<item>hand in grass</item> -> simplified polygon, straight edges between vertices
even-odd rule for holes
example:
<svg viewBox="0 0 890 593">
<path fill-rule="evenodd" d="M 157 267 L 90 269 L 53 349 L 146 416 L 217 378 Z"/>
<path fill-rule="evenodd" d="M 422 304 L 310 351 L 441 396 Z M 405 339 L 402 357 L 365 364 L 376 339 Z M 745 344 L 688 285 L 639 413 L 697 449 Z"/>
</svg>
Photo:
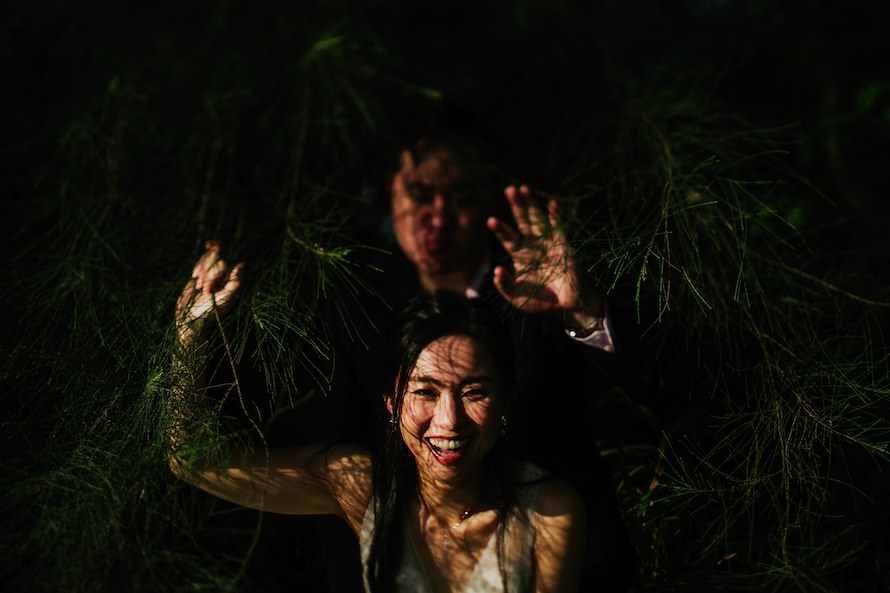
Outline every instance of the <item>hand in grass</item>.
<svg viewBox="0 0 890 593">
<path fill-rule="evenodd" d="M 207 320 L 226 311 L 231 305 L 240 286 L 240 275 L 244 266 L 243 261 L 229 269 L 225 260 L 220 257 L 220 245 L 213 241 L 208 241 L 205 245 L 206 250 L 193 268 L 192 276 L 177 301 L 175 311 L 177 334 L 180 344 L 186 345 L 197 335 L 201 334 L 205 329 Z"/>
</svg>

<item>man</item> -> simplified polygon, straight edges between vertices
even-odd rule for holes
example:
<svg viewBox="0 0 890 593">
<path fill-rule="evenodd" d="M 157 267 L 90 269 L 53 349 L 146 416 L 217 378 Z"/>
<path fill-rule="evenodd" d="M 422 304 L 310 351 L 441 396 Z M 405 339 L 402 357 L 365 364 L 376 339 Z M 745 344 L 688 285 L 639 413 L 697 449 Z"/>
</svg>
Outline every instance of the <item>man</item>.
<svg viewBox="0 0 890 593">
<path fill-rule="evenodd" d="M 587 587 L 605 591 L 626 590 L 632 566 L 632 552 L 617 508 L 611 476 L 599 455 L 586 418 L 586 400 L 598 386 L 587 385 L 591 368 L 599 369 L 598 381 L 615 381 L 613 349 L 604 302 L 578 268 L 559 223 L 555 201 L 541 206 L 526 185 L 508 185 L 502 192 L 515 225 L 505 223 L 502 216 L 493 216 L 499 209 L 472 146 L 444 138 L 424 137 L 403 149 L 389 185 L 392 234 L 398 249 L 369 252 L 368 270 L 382 270 L 366 278 L 377 298 L 365 298 L 363 315 L 352 315 L 347 322 L 332 304 L 327 319 L 334 354 L 328 369 L 329 383 L 317 386 L 322 394 L 315 398 L 313 439 L 370 441 L 373 436 L 377 400 L 380 396 L 382 337 L 393 315 L 409 298 L 421 291 L 449 290 L 498 303 L 510 320 L 516 351 L 517 396 L 515 409 L 508 419 L 508 428 L 522 455 L 573 483 L 586 498 L 590 517 Z M 227 306 L 240 284 L 241 264 L 229 271 L 214 244 L 195 268 L 197 294 L 186 292 L 180 310 L 181 328 L 200 321 L 213 306 Z M 361 591 L 357 548 L 351 533 L 320 522 L 319 536 L 324 545 L 331 591 Z"/>
</svg>

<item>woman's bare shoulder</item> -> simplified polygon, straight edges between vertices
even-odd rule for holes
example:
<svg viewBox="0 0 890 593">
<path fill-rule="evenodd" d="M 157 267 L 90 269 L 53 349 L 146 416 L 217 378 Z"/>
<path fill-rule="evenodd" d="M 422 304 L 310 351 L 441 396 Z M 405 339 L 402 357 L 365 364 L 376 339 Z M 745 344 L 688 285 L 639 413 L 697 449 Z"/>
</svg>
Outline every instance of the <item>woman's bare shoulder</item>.
<svg viewBox="0 0 890 593">
<path fill-rule="evenodd" d="M 325 472 L 325 479 L 338 502 L 348 522 L 357 533 L 360 529 L 363 517 L 372 497 L 373 491 L 373 465 L 371 455 L 366 448 L 349 443 L 332 445 L 323 451 Z"/>
<path fill-rule="evenodd" d="M 549 476 L 541 478 L 536 484 L 536 492 L 530 510 L 536 514 L 540 519 L 544 519 L 570 516 L 583 518 L 586 513 L 586 506 L 582 497 L 578 491 L 566 481 L 556 477 Z"/>
<path fill-rule="evenodd" d="M 535 523 L 535 557 L 537 568 L 535 590 L 556 593 L 576 591 L 579 583 L 586 536 L 586 506 L 580 493 L 566 481 L 551 477 L 542 479 L 537 485 L 537 492 L 530 506 L 529 511 Z"/>
</svg>

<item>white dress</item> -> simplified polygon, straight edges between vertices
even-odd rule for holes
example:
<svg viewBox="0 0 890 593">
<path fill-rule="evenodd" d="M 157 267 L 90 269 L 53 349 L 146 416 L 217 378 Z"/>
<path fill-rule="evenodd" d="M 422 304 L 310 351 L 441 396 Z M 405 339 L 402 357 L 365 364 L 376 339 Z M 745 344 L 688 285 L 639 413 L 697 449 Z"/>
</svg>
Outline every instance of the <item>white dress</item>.
<svg viewBox="0 0 890 593">
<path fill-rule="evenodd" d="M 533 590 L 535 525 L 533 515 L 527 511 L 533 506 L 538 490 L 538 484 L 517 488 L 515 506 L 508 519 L 504 540 L 504 565 L 509 593 L 527 593 Z M 464 589 L 464 593 L 504 593 L 504 585 L 498 562 L 496 534 L 492 534 L 488 544 L 482 553 Z M 399 571 L 396 576 L 393 593 L 428 593 L 433 590 L 423 564 L 407 536 L 403 539 L 406 543 Z M 366 591 L 370 591 L 366 575 L 367 564 L 374 524 L 374 500 L 364 514 L 360 537 L 361 552 Z M 524 464 L 521 470 L 520 483 L 534 482 L 547 475 L 543 470 L 531 464 Z"/>
</svg>

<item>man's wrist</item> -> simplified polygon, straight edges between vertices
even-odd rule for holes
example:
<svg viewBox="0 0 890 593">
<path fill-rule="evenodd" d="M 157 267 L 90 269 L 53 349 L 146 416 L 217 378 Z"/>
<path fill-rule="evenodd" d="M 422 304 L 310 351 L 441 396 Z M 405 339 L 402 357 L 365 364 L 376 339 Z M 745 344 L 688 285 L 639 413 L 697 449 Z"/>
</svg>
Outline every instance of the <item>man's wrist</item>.
<svg viewBox="0 0 890 593">
<path fill-rule="evenodd" d="M 597 331 L 603 329 L 602 318 L 582 311 L 572 311 L 564 318 L 564 326 L 571 337 L 582 339 Z"/>
<path fill-rule="evenodd" d="M 581 305 L 565 312 L 563 316 L 563 324 L 566 333 L 570 338 L 583 343 L 613 353 L 614 347 L 605 314 L 605 308 L 602 300 L 598 295 L 582 300 Z"/>
<path fill-rule="evenodd" d="M 563 317 L 563 323 L 567 330 L 571 332 L 575 332 L 579 337 L 583 337 L 595 331 L 603 329 L 604 308 L 602 300 L 599 295 L 594 293 L 581 298 L 576 306 L 564 312 Z"/>
</svg>

